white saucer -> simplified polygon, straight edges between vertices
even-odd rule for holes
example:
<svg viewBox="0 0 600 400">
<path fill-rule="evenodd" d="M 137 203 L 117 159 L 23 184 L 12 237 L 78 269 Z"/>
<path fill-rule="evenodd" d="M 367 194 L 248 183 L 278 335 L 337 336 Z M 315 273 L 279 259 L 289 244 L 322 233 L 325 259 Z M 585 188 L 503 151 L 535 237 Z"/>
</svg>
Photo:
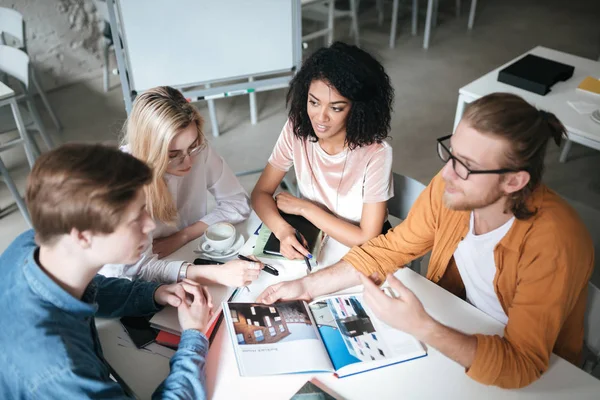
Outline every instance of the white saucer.
<svg viewBox="0 0 600 400">
<path fill-rule="evenodd" d="M 209 252 L 202 250 L 202 244 L 206 240 L 204 235 L 199 238 L 197 245 L 198 250 L 195 250 L 196 253 L 204 255 L 209 258 L 217 260 L 229 258 L 238 254 L 245 242 L 243 235 L 238 233 L 237 238 L 229 250 L 225 252 L 217 252 L 215 251 Z"/>
</svg>

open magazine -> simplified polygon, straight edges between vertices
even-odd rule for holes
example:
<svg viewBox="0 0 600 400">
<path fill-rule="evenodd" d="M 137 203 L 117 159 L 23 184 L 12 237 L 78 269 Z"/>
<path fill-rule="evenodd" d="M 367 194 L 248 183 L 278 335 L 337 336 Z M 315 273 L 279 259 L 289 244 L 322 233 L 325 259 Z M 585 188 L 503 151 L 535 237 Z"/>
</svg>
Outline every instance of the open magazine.
<svg viewBox="0 0 600 400">
<path fill-rule="evenodd" d="M 252 376 L 325 371 L 334 372 L 339 378 L 426 356 L 426 350 L 414 337 L 390 327 L 376 318 L 363 301 L 361 294 L 334 296 L 315 300 L 311 304 L 298 300 L 267 305 L 258 303 L 224 303 L 223 308 L 227 327 L 233 344 L 240 375 Z"/>
</svg>

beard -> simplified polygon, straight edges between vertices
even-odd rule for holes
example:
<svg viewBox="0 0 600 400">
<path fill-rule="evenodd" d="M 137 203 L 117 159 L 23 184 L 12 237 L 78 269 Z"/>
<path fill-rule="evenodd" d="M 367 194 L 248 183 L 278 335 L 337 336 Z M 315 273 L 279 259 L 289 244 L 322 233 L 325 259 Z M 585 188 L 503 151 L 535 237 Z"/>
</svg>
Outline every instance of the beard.
<svg viewBox="0 0 600 400">
<path fill-rule="evenodd" d="M 470 211 L 487 207 L 501 200 L 505 195 L 498 185 L 493 187 L 490 191 L 476 198 L 468 198 L 461 192 L 451 194 L 447 192 L 444 192 L 443 199 L 445 206 L 450 209 L 456 211 Z"/>
</svg>

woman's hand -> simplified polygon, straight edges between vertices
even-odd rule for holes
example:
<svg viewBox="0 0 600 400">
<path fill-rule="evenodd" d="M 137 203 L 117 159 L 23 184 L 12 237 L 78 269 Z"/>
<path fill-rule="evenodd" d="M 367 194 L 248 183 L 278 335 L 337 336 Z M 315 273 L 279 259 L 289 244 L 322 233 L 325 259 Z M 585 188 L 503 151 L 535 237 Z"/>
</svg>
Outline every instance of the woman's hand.
<svg viewBox="0 0 600 400">
<path fill-rule="evenodd" d="M 179 231 L 171 235 L 153 240 L 153 245 L 152 250 L 154 254 L 157 254 L 159 259 L 166 257 L 185 245 L 187 241 L 183 232 L 184 231 Z"/>
<path fill-rule="evenodd" d="M 237 287 L 246 286 L 252 283 L 256 279 L 258 278 L 260 272 L 264 266 L 260 261 L 256 260 L 256 262 L 251 262 L 240 260 L 231 260 L 222 265 L 218 266 L 218 273 L 215 274 L 215 280 L 216 282 L 226 286 Z"/>
<path fill-rule="evenodd" d="M 312 203 L 306 200 L 300 199 L 286 192 L 282 192 L 277 194 L 274 199 L 279 210 L 283 211 L 284 213 L 296 215 L 303 215 L 304 209 Z"/>
<path fill-rule="evenodd" d="M 222 265 L 189 265 L 187 272 L 187 278 L 198 282 L 207 283 L 217 283 L 225 286 L 234 287 L 240 287 L 248 285 L 258 278 L 260 272 L 264 266 L 260 261 L 253 256 L 249 256 L 256 262 L 251 262 L 240 260 L 231 260 Z"/>
<path fill-rule="evenodd" d="M 305 256 L 312 259 L 312 256 L 308 250 L 306 249 L 305 244 L 301 244 L 296 237 L 296 231 L 291 225 L 287 225 L 287 227 L 279 232 L 276 233 L 276 237 L 280 240 L 280 253 L 288 259 L 303 259 Z"/>
</svg>

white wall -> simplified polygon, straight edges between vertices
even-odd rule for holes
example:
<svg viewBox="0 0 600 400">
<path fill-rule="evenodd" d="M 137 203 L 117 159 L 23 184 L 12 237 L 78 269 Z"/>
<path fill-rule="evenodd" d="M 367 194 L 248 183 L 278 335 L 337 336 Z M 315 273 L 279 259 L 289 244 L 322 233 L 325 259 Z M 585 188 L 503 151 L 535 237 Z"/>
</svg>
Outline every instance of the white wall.
<svg viewBox="0 0 600 400">
<path fill-rule="evenodd" d="M 0 6 L 15 9 L 21 13 L 25 20 L 28 51 L 37 70 L 44 88 L 48 90 L 101 75 L 102 69 L 102 21 L 97 15 L 93 0 L 0 0 Z"/>
</svg>

